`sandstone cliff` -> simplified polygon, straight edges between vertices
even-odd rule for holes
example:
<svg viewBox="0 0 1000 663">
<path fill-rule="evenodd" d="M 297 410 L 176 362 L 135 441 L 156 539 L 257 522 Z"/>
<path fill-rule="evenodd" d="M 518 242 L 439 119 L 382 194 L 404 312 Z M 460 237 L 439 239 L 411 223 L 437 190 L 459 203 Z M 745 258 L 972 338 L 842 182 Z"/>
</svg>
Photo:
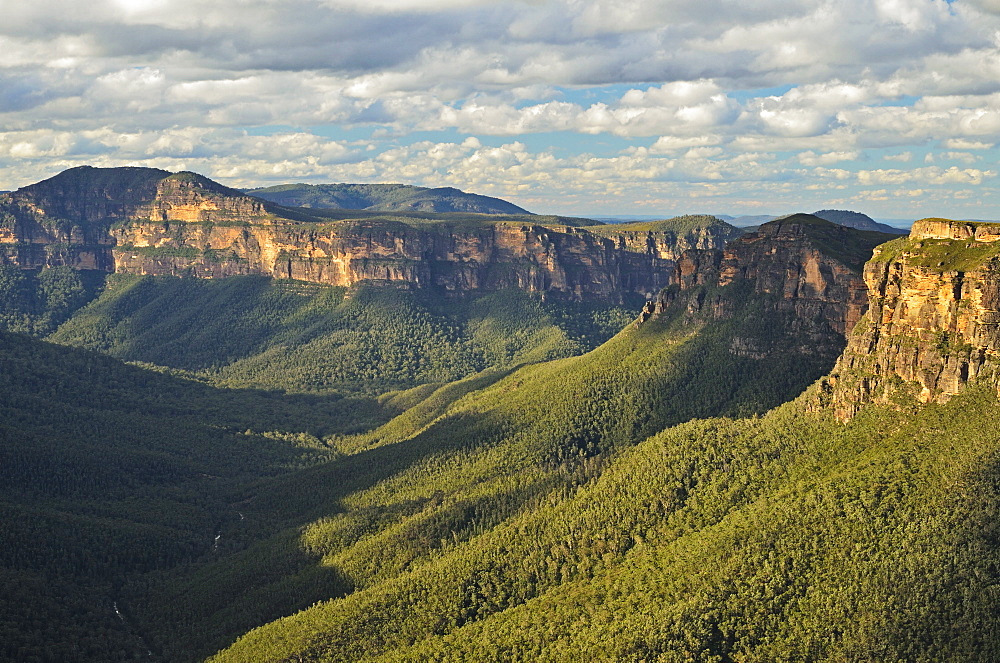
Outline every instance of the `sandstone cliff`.
<svg viewBox="0 0 1000 663">
<path fill-rule="evenodd" d="M 844 353 L 830 377 L 824 380 L 822 402 L 830 404 L 841 419 L 851 418 L 867 402 L 890 402 L 897 394 L 911 394 L 923 402 L 944 401 L 961 390 L 969 380 L 979 377 L 996 383 L 1000 343 L 1000 225 L 927 219 L 915 223 L 910 235 L 879 247 L 863 272 L 870 298 L 870 312 L 857 326 Z"/>
<path fill-rule="evenodd" d="M 662 259 L 676 261 L 687 251 L 694 249 L 721 249 L 726 243 L 743 235 L 743 231 L 728 224 L 715 217 L 702 215 L 689 215 L 663 221 L 605 225 L 588 227 L 588 231 L 611 240 L 616 248 L 626 251 L 644 254 Z"/>
<path fill-rule="evenodd" d="M 211 277 L 256 274 L 346 286 L 362 281 L 451 290 L 518 288 L 530 291 L 559 293 L 570 297 L 621 300 L 632 293 L 651 297 L 670 281 L 679 246 L 719 247 L 737 230 L 720 223 L 671 230 L 669 225 L 640 234 L 602 233 L 576 227 L 534 223 L 522 217 L 369 217 L 333 221 L 252 197 L 192 173 L 176 173 L 144 168 L 102 169 L 84 167 L 67 171 L 53 178 L 0 197 L 0 260 L 27 268 L 58 264 L 131 273 Z"/>
<path fill-rule="evenodd" d="M 394 221 L 359 221 L 321 224 L 311 223 L 278 223 L 236 226 L 206 223 L 133 223 L 114 231 L 117 247 L 113 250 L 116 269 L 130 273 L 187 275 L 211 277 L 253 273 L 345 286 L 362 281 L 419 287 L 432 286 L 454 291 L 486 289 L 519 288 L 529 291 L 561 293 L 578 298 L 620 299 L 625 293 L 653 294 L 668 283 L 674 263 L 657 257 L 616 249 L 609 241 L 571 227 L 553 228 L 517 223 L 490 223 L 477 228 L 460 229 L 445 225 L 425 230 Z"/>
<path fill-rule="evenodd" d="M 873 248 L 892 236 L 846 228 L 806 214 L 797 214 L 765 224 L 756 232 L 732 241 L 722 250 L 689 250 L 679 258 L 672 286 L 646 308 L 641 320 L 662 312 L 680 302 L 691 316 L 721 320 L 742 313 L 751 299 L 762 307 L 755 314 L 763 317 L 759 325 L 744 325 L 745 332 L 731 340 L 730 354 L 764 360 L 775 353 L 794 353 L 828 356 L 831 362 L 843 348 L 848 334 L 865 311 L 867 304 L 865 285 L 861 276 L 861 265 Z M 781 318 L 789 327 L 768 324 L 768 318 Z"/>
<path fill-rule="evenodd" d="M 236 221 L 263 223 L 273 217 L 265 208 L 265 202 L 241 194 L 193 173 L 172 174 L 158 169 L 129 167 L 109 169 L 81 167 L 66 171 L 50 179 L 0 196 L 0 262 L 14 263 L 26 268 L 57 265 L 67 265 L 82 269 L 116 270 L 113 249 L 116 243 L 114 229 L 126 224 L 159 221 L 199 222 Z"/>
</svg>

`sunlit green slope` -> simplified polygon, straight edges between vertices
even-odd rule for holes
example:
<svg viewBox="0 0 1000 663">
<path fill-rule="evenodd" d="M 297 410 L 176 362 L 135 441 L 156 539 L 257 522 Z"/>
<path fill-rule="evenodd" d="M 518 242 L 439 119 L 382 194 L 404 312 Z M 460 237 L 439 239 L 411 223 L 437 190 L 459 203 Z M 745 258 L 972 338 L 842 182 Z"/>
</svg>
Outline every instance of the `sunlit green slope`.
<svg viewBox="0 0 1000 663">
<path fill-rule="evenodd" d="M 313 660 L 334 661 L 474 660 L 479 661 L 577 660 L 750 661 L 799 660 L 995 660 L 998 654 L 997 629 L 997 457 L 1000 435 L 994 423 L 998 405 L 995 392 L 972 389 L 946 405 L 904 410 L 871 410 L 844 426 L 824 414 L 806 414 L 804 398 L 757 419 L 703 419 L 671 428 L 618 455 L 598 477 L 567 480 L 559 490 L 545 490 L 503 521 L 462 531 L 454 520 L 442 526 L 442 514 L 476 514 L 470 492 L 427 500 L 399 525 L 396 537 L 367 533 L 348 549 L 331 549 L 323 563 L 357 576 L 360 590 L 251 632 L 213 661 Z M 308 527 L 302 539 L 306 548 L 343 542 L 353 514 L 344 514 Z M 528 479 L 494 478 L 512 491 L 538 485 Z M 404 566 L 392 555 L 406 541 L 412 550 Z M 368 547 L 367 569 L 354 551 Z"/>
<path fill-rule="evenodd" d="M 415 660 L 554 661 L 996 660 L 1000 653 L 997 624 L 997 459 L 1000 448 L 995 391 L 973 387 L 946 405 L 870 407 L 848 424 L 838 423 L 811 392 L 764 415 L 731 420 L 717 415 L 754 415 L 790 399 L 830 366 L 831 357 L 769 352 L 766 361 L 731 353 L 733 339 L 755 338 L 778 347 L 794 339 L 796 325 L 738 283 L 706 293 L 706 299 L 725 298 L 730 317 L 691 313 L 683 299 L 641 326 L 629 328 L 588 355 L 524 367 L 514 372 L 404 396 L 420 403 L 374 432 L 330 440 L 350 459 L 370 459 L 365 482 L 343 483 L 337 463 L 307 470 L 290 481 L 267 482 L 269 496 L 254 503 L 261 511 L 299 524 L 299 545 L 319 566 L 348 579 L 354 590 L 251 631 L 212 660 L 411 661 Z M 313 497 L 295 501 L 296 488 Z"/>
<path fill-rule="evenodd" d="M 122 278 L 60 328 L 54 338 L 173 367 L 221 384 L 338 391 L 385 392 L 376 399 L 218 389 L 85 353 L 10 336 L 2 427 L 11 490 L 0 505 L 14 515 L 3 572 L 19 598 L 0 605 L 14 660 L 128 660 L 197 661 L 214 654 L 219 661 L 636 661 L 997 660 L 997 480 L 996 393 L 974 387 L 944 406 L 868 408 L 846 426 L 830 418 L 810 393 L 788 403 L 833 366 L 835 348 L 811 352 L 806 322 L 746 281 L 687 289 L 642 325 L 632 324 L 586 355 L 628 312 L 599 308 L 573 309 L 513 292 L 436 303 L 404 291 L 334 289 L 258 280 L 204 281 Z M 843 244 L 817 224 L 812 239 L 854 267 L 864 260 L 865 243 Z M 61 645 L 49 653 L 46 644 L 85 642 L 86 656 Z"/>
<path fill-rule="evenodd" d="M 619 453 L 665 427 L 696 417 L 759 413 L 791 398 L 831 367 L 834 357 L 783 353 L 765 361 L 730 353 L 731 338 L 759 336 L 779 344 L 793 326 L 779 314 L 764 316 L 766 298 L 751 298 L 738 286 L 714 294 L 728 301 L 732 316 L 722 320 L 690 313 L 681 300 L 657 318 L 631 326 L 589 354 L 483 374 L 438 388 L 427 386 L 381 399 L 385 406 L 411 406 L 401 416 L 369 433 L 328 438 L 343 458 L 282 478 L 262 480 L 233 494 L 231 500 L 245 504 L 247 518 L 274 524 L 280 533 L 217 561 L 165 575 L 134 603 L 141 622 L 169 660 L 183 660 L 253 625 L 257 591 L 253 583 L 221 583 L 234 568 L 269 568 L 269 556 L 282 557 L 291 548 L 305 552 L 316 567 L 344 580 L 352 591 L 348 602 L 396 583 L 445 554 L 465 549 L 489 533 L 548 504 L 561 502 L 597 475 Z M 272 598 L 308 581 L 304 570 L 270 587 Z"/>
</svg>

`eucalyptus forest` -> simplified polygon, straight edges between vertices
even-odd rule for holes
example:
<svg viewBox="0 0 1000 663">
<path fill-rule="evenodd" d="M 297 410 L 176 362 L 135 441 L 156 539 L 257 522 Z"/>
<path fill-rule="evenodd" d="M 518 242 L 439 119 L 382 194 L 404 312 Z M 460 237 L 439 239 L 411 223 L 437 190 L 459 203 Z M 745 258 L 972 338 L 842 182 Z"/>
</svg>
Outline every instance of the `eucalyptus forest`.
<svg viewBox="0 0 1000 663">
<path fill-rule="evenodd" d="M 205 187 L 240 213 L 267 216 L 268 232 L 306 233 L 346 252 L 393 237 L 395 251 L 355 257 L 356 283 L 332 283 L 334 259 L 289 252 L 268 274 L 250 251 L 257 221 L 152 222 L 147 216 L 69 217 L 65 238 L 86 237 L 78 247 L 25 234 L 0 259 L 0 661 L 107 661 L 990 661 L 999 659 L 1000 488 L 996 314 L 1000 290 L 996 226 L 930 218 L 906 237 L 848 228 L 802 213 L 744 232 L 705 216 L 617 226 L 433 213 L 340 220 Z M 99 232 L 157 238 L 155 250 L 197 247 L 188 254 L 114 248 L 114 270 L 87 262 Z M 203 279 L 209 241 L 231 240 L 230 272 Z M 30 221 L 55 236 L 55 221 L 27 216 L 11 193 L 4 227 L 23 234 Z M 639 261 L 667 275 L 655 293 L 629 271 Z M 160 198 L 201 181 L 155 175 Z M 514 232 L 525 244 L 515 258 L 497 257 Z M 285 264 L 309 270 L 310 280 L 279 273 Z M 474 243 L 477 259 L 453 257 Z"/>
</svg>

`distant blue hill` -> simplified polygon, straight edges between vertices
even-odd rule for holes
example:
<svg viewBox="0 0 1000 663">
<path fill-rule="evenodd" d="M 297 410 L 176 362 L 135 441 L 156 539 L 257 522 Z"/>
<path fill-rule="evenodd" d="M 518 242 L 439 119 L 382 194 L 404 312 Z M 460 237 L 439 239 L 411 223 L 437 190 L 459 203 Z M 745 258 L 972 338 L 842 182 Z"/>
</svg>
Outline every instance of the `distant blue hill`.
<svg viewBox="0 0 1000 663">
<path fill-rule="evenodd" d="M 861 230 L 881 232 L 895 234 L 907 234 L 912 221 L 899 219 L 897 224 L 892 225 L 881 223 L 862 213 L 845 210 L 822 210 L 811 213 L 815 216 L 836 224 Z M 777 218 L 781 215 L 743 215 L 739 216 L 721 215 L 715 215 L 722 219 L 727 221 L 732 225 L 743 228 L 753 228 Z"/>
<path fill-rule="evenodd" d="M 882 232 L 902 235 L 908 234 L 908 230 L 877 222 L 867 215 L 858 212 L 843 210 L 822 210 L 812 213 L 816 216 L 840 225 L 861 230 Z"/>
<path fill-rule="evenodd" d="M 429 188 L 398 184 L 325 184 L 315 185 L 298 183 L 244 190 L 249 194 L 284 206 L 320 209 L 346 209 L 384 212 L 471 213 L 494 214 L 531 214 L 526 210 L 502 199 L 464 192 L 451 187 Z"/>
</svg>

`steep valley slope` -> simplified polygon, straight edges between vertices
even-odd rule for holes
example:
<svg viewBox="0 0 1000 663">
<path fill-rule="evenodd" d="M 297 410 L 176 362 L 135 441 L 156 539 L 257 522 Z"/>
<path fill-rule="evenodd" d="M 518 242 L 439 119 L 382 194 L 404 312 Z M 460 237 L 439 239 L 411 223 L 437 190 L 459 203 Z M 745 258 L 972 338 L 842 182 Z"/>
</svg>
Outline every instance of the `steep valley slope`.
<svg viewBox="0 0 1000 663">
<path fill-rule="evenodd" d="M 718 306 L 692 310 L 690 302 L 700 297 L 692 290 L 591 353 L 476 378 L 410 396 L 417 404 L 391 422 L 369 433 L 331 439 L 339 451 L 358 463 L 324 465 L 297 475 L 275 480 L 233 498 L 249 499 L 247 516 L 294 524 L 282 537 L 296 536 L 322 568 L 335 569 L 355 588 L 348 599 L 302 613 L 298 621 L 322 644 L 323 653 L 268 648 L 260 642 L 287 642 L 286 619 L 237 647 L 236 660 L 279 660 L 288 656 L 361 658 L 404 645 L 428 628 L 448 631 L 491 614 L 496 608 L 464 596 L 454 585 L 469 582 L 465 576 L 427 580 L 422 574 L 432 566 L 480 575 L 468 566 L 472 558 L 490 564 L 535 564 L 519 557 L 521 548 L 503 554 L 478 548 L 484 537 L 497 537 L 511 522 L 568 499 L 634 444 L 667 427 L 694 418 L 763 412 L 793 397 L 831 367 L 837 353 L 794 352 L 746 353 L 745 346 L 778 348 L 783 334 L 795 337 L 795 306 L 783 308 L 785 287 L 778 293 L 757 292 L 764 275 L 785 274 L 791 285 L 808 272 L 789 251 L 762 251 L 774 259 L 751 276 L 735 275 L 731 283 L 700 285 L 701 301 L 718 301 Z M 212 582 L 232 560 L 221 560 L 210 568 L 181 571 L 175 579 L 150 593 L 143 606 L 151 627 L 160 625 L 162 642 L 193 644 L 218 613 L 233 614 L 233 607 L 254 605 L 235 588 L 219 588 Z M 547 564 L 548 571 L 526 567 L 524 579 L 515 567 L 498 570 L 506 580 L 482 579 L 510 593 L 504 582 L 527 583 L 527 589 L 502 601 L 506 609 L 552 590 L 574 577 L 576 561 L 590 564 L 591 551 L 579 559 L 567 551 L 568 559 Z M 788 244 L 822 262 L 828 277 L 835 271 L 844 286 L 852 269 L 816 249 L 800 223 L 783 226 Z M 820 334 L 837 334 L 828 321 L 806 316 L 799 325 Z M 752 247 L 728 254 L 734 266 L 758 257 Z M 191 625 L 179 622 L 177 615 L 196 615 Z M 327 609 L 346 610 L 342 619 L 332 617 Z M 849 311 L 845 305 L 839 315 L 841 330 Z M 450 620 L 432 628 L 426 620 Z M 802 296 L 817 296 L 802 286 Z"/>
<path fill-rule="evenodd" d="M 794 309 L 773 309 L 780 298 L 757 292 L 753 279 L 736 278 L 740 283 L 699 285 L 727 315 L 706 315 L 681 299 L 592 353 L 537 364 L 546 354 L 525 355 L 512 364 L 445 385 L 429 384 L 374 400 L 215 389 L 93 355 L 8 335 L 4 375 L 12 398 L 4 416 L 9 523 L 7 574 L 17 592 L 3 614 L 16 660 L 125 660 L 147 648 L 160 660 L 197 660 L 230 643 L 241 633 L 323 599 L 344 596 L 408 572 L 438 554 L 446 538 L 456 547 L 571 491 L 600 474 L 611 458 L 663 427 L 700 416 L 762 412 L 794 395 L 827 369 L 833 357 L 792 353 L 764 358 L 740 351 L 735 337 L 761 344 L 794 318 Z M 202 289 L 226 304 L 186 319 L 177 308 L 170 328 L 150 324 L 168 316 L 169 307 L 151 309 L 111 335 L 105 327 L 107 310 L 136 310 L 122 299 L 131 289 L 82 309 L 59 330 L 92 329 L 128 345 L 141 340 L 135 330 L 149 324 L 152 336 L 165 339 L 185 328 L 194 334 L 213 316 L 234 311 L 233 289 L 247 292 L 246 304 L 282 297 L 281 286 L 267 281 L 166 279 L 121 275 L 177 304 Z M 537 319 L 529 293 L 496 293 L 508 307 L 483 302 L 480 325 L 495 327 L 484 337 L 509 343 L 518 321 L 503 317 L 515 309 Z M 218 324 L 182 341 L 191 358 L 205 342 L 211 357 L 234 334 Z M 72 597 L 59 624 L 34 621 L 61 597 Z M 230 468 L 183 455 L 191 444 L 206 458 L 231 455 Z M 116 633 L 74 651 L 80 632 Z M 249 305 L 245 317 L 229 315 L 239 331 L 260 315 Z M 784 252 L 767 273 L 783 271 L 796 260 Z M 502 345 L 500 350 L 542 348 L 529 332 L 523 345 Z M 155 299 L 135 293 L 140 311 Z M 738 264 L 752 254 L 739 252 L 729 258 Z M 305 313 L 294 305 L 287 313 L 299 320 Z M 257 453 L 279 454 L 265 463 Z M 324 562 L 340 554 L 349 562 Z M 127 556 L 136 563 L 110 564 Z"/>
<path fill-rule="evenodd" d="M 461 307 L 469 352 L 503 358 L 449 374 L 431 360 L 410 389 L 369 397 L 222 389 L 84 351 L 2 333 L 4 508 L 17 526 L 5 533 L 4 575 L 16 589 L 0 607 L 9 660 L 317 661 L 522 660 L 772 661 L 777 660 L 997 660 L 998 489 L 994 328 L 997 231 L 989 226 L 929 220 L 903 240 L 843 228 L 809 215 L 792 215 L 722 246 L 692 244 L 663 260 L 662 289 L 613 339 L 592 343 L 620 319 L 597 284 L 579 292 L 605 301 L 587 313 L 570 288 L 557 303 L 537 291 L 489 290 L 447 305 Z M 282 363 L 280 348 L 349 329 L 323 326 L 331 317 L 381 329 L 395 312 L 413 308 L 397 338 L 431 339 L 448 326 L 410 290 L 275 282 L 260 275 L 204 280 L 122 273 L 87 307 L 74 309 L 52 293 L 80 291 L 58 272 L 32 315 L 70 316 L 52 338 L 206 375 L 273 352 L 277 359 L 248 366 L 246 375 L 267 374 Z M 658 227 L 567 229 L 566 233 L 650 259 L 659 251 Z M 7 257 L 44 254 L 50 266 L 79 249 L 18 241 Z M 153 254 L 170 266 L 209 264 L 201 256 Z M 259 343 L 243 357 L 225 333 Z M 183 301 L 198 302 L 176 319 L 166 313 Z M 188 224 L 174 249 L 191 248 Z M 406 331 L 412 320 L 425 320 L 427 332 Z"/>
<path fill-rule="evenodd" d="M 301 545 L 354 581 L 354 591 L 250 632 L 212 661 L 608 660 L 717 661 L 825 660 L 995 660 L 1000 647 L 996 638 L 998 469 L 997 387 L 983 378 L 960 384 L 946 404 L 925 404 L 903 392 L 892 402 L 861 404 L 846 425 L 824 398 L 823 382 L 760 418 L 698 418 L 672 427 L 671 405 L 692 391 L 689 374 L 670 387 L 684 344 L 738 316 L 739 304 L 765 292 L 766 311 L 820 312 L 843 322 L 848 305 L 832 316 L 808 267 L 783 271 L 764 264 L 740 271 L 739 248 L 710 262 L 731 267 L 709 271 L 701 296 L 689 288 L 658 303 L 644 322 L 583 357 L 523 369 L 478 392 L 460 392 L 452 404 L 408 414 L 367 436 L 342 440 L 345 449 L 424 448 L 437 454 L 341 502 L 346 511 L 316 519 L 301 530 Z M 790 249 L 816 226 L 802 218 L 770 231 Z M 759 386 L 785 371 L 773 352 L 747 382 Z M 922 272 L 916 268 L 898 273 L 900 288 L 914 287 Z M 851 344 L 868 334 L 867 317 L 860 318 Z M 713 374 L 719 385 L 740 377 L 737 370 Z M 881 293 L 872 292 L 872 315 L 883 315 Z M 807 316 L 806 324 L 828 327 L 822 316 Z M 719 274 L 734 274 L 735 280 L 719 286 Z M 551 457 L 553 448 L 579 451 Z M 611 377 L 624 364 L 632 371 Z"/>
<path fill-rule="evenodd" d="M 609 338 L 634 317 L 643 300 L 632 300 L 621 305 L 604 302 L 571 302 L 516 290 L 443 297 L 439 292 L 378 287 L 368 284 L 345 288 L 252 276 L 206 279 L 115 274 L 109 277 L 102 293 L 47 337 L 52 341 L 101 351 L 124 360 L 146 362 L 191 374 L 220 386 L 285 390 L 294 392 L 375 394 L 431 383 L 450 382 L 487 369 L 500 369 L 521 363 L 574 355 L 591 349 Z"/>
<path fill-rule="evenodd" d="M 4 588 L 0 601 L 0 661 L 127 661 L 146 656 L 147 644 L 135 626 L 129 607 L 134 593 L 123 585 L 131 577 L 151 577 L 173 567 L 195 565 L 218 556 L 220 524 L 239 519 L 238 508 L 227 496 L 235 485 L 293 471 L 336 457 L 321 437 L 371 427 L 387 421 L 401 410 L 370 399 L 282 395 L 271 392 L 224 390 L 122 363 L 95 353 L 50 344 L 21 335 L 0 332 L 0 576 Z M 307 562 L 291 550 L 272 571 L 289 574 Z M 321 585 L 323 594 L 299 593 L 300 608 L 306 606 L 336 586 L 329 578 Z"/>
</svg>

